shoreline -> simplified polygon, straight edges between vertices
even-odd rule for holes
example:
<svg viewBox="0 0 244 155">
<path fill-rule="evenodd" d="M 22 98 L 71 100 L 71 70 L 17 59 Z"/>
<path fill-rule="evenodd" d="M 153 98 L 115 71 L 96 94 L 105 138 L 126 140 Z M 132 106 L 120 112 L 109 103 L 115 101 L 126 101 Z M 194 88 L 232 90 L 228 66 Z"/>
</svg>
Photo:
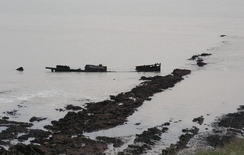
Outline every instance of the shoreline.
<svg viewBox="0 0 244 155">
<path fill-rule="evenodd" d="M 22 123 L 10 121 L 6 118 L 2 119 L 2 124 L 10 124 L 7 129 L 0 134 L 2 145 L 10 145 L 10 143 L 4 143 L 3 140 L 12 139 L 17 139 L 20 141 L 28 140 L 29 136 L 36 138 L 30 142 L 34 144 L 25 145 L 23 144 L 18 144 L 10 147 L 9 151 L 17 149 L 20 152 L 27 150 L 33 149 L 37 152 L 46 154 L 53 151 L 56 151 L 60 153 L 66 153 L 77 154 L 81 152 L 91 154 L 98 152 L 102 153 L 108 148 L 107 144 L 103 142 L 105 138 L 100 138 L 101 140 L 97 141 L 86 138 L 83 134 L 83 132 L 91 132 L 114 127 L 125 123 L 128 116 L 132 115 L 136 110 L 136 109 L 142 105 L 145 100 L 150 101 L 152 96 L 156 93 L 162 92 L 163 90 L 174 87 L 175 84 L 183 80 L 183 76 L 190 74 L 191 70 L 175 69 L 171 74 L 166 76 L 144 77 L 140 78 L 143 82 L 128 92 L 121 93 L 116 96 L 110 96 L 110 100 L 107 100 L 95 103 L 87 103 L 85 108 L 70 105 L 65 108 L 73 111 L 68 112 L 63 118 L 55 121 L 51 121 L 52 125 L 48 125 L 44 127 L 47 131 L 36 129 L 27 129 L 33 125 L 32 123 Z M 30 121 L 31 122 L 44 120 L 46 118 L 40 118 L 33 116 Z M 85 146 L 81 147 L 81 143 L 85 143 Z M 18 136 L 19 132 L 23 134 L 22 136 Z M 9 136 L 4 136 L 7 132 Z M 8 151 L 2 148 L 2 150 L 8 152 Z M 34 145 L 35 143 L 39 145 Z"/>
<path fill-rule="evenodd" d="M 48 125 L 44 127 L 47 130 L 34 129 L 30 129 L 33 122 L 47 119 L 34 116 L 30 119 L 30 122 L 21 122 L 9 121 L 7 117 L 3 117 L 0 121 L 1 127 L 5 127 L 7 128 L 0 133 L 0 145 L 5 146 L 11 146 L 8 150 L 3 147 L 0 148 L 0 153 L 7 153 L 12 154 L 16 153 L 25 154 L 74 154 L 103 154 L 110 144 L 115 148 L 122 146 L 124 143 L 120 138 L 108 137 L 104 136 L 96 137 L 96 140 L 89 139 L 82 134 L 85 132 L 92 132 L 112 128 L 127 122 L 127 117 L 131 115 L 136 111 L 138 107 L 142 106 L 144 101 L 150 101 L 153 95 L 167 89 L 174 87 L 176 83 L 184 80 L 184 76 L 189 75 L 192 71 L 183 69 L 176 69 L 170 74 L 165 76 L 141 77 L 142 82 L 137 86 L 131 89 L 131 91 L 121 93 L 115 96 L 111 95 L 109 100 L 93 103 L 87 103 L 84 109 L 78 106 L 68 105 L 65 109 L 70 111 L 61 119 L 52 121 L 52 125 Z M 143 131 L 142 134 L 136 134 L 133 144 L 128 146 L 125 150 L 119 152 L 120 155 L 129 154 L 141 154 L 151 150 L 156 143 L 161 140 L 161 136 L 170 129 L 171 122 L 170 121 Z M 175 144 L 171 144 L 169 148 L 163 149 L 161 154 L 173 154 L 187 148 L 187 144 L 194 136 L 198 134 L 199 129 L 194 126 L 182 130 L 182 134 L 179 139 Z M 229 124 L 233 124 L 231 137 L 218 134 L 223 132 L 221 131 L 215 132 L 211 135 L 207 136 L 206 140 L 211 147 L 215 147 L 220 146 L 231 139 L 236 133 L 240 133 L 241 129 L 228 120 L 218 120 Z M 208 64 L 204 62 L 203 57 L 212 55 L 208 53 L 203 53 L 199 55 L 194 55 L 188 60 L 196 60 L 196 63 L 200 68 Z M 200 126 L 204 121 L 204 116 L 193 118 L 192 122 L 198 123 Z M 11 140 L 16 139 L 20 142 L 29 141 L 32 143 L 27 145 L 19 143 L 15 145 L 11 145 Z M 216 128 L 213 130 L 218 131 L 217 127 L 227 127 L 222 123 L 216 123 Z M 7 111 L 8 114 L 14 114 L 14 111 Z M 227 114 L 236 117 L 240 115 Z M 243 111 L 243 106 L 239 109 Z"/>
</svg>

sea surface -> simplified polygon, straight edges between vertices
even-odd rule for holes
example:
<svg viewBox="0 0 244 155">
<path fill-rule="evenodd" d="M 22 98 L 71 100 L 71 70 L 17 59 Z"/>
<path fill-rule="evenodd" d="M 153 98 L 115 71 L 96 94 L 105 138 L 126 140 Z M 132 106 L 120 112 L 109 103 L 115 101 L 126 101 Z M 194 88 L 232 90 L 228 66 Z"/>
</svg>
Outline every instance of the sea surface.
<svg viewBox="0 0 244 155">
<path fill-rule="evenodd" d="M 86 103 L 102 101 L 121 92 L 129 91 L 140 83 L 139 78 L 143 76 L 168 75 L 176 68 L 191 69 L 192 73 L 174 87 L 154 95 L 151 101 L 146 101 L 128 120 L 127 124 L 108 130 L 85 134 L 94 139 L 97 135 L 123 137 L 128 138 L 128 144 L 132 142 L 135 134 L 139 134 L 148 128 L 163 124 L 168 121 L 175 122 L 169 127 L 170 131 L 165 135 L 160 143 L 150 153 L 159 153 L 161 149 L 176 141 L 183 128 L 199 127 L 201 132 L 206 132 L 206 128 L 212 128 L 208 126 L 218 117 L 224 114 L 235 111 L 244 102 L 244 15 L 244 0 L 110 0 L 7 0 L 0 0 L 0 100 L 0 117 L 6 116 L 15 121 L 28 121 L 32 116 L 47 117 L 47 120 L 36 123 L 33 128 L 42 128 L 53 120 L 63 117 L 67 112 L 56 111 L 70 104 L 82 106 Z M 56 73 L 44 68 L 59 65 L 68 65 L 72 68 L 79 68 L 83 69 L 86 64 L 102 64 L 107 66 L 109 71 L 116 71 L 105 73 Z M 161 63 L 161 73 L 135 73 L 135 66 L 154 63 Z M 210 52 L 213 55 L 203 59 L 209 64 L 203 67 L 198 67 L 195 61 L 188 60 L 192 55 Z M 192 122 L 192 118 L 204 116 L 204 124 L 200 126 Z M 107 153 L 112 154 L 124 148 L 115 149 L 111 148 Z M 24 72 L 15 71 L 19 67 L 24 67 Z M 14 115 L 8 115 L 8 111 L 14 111 Z"/>
</svg>

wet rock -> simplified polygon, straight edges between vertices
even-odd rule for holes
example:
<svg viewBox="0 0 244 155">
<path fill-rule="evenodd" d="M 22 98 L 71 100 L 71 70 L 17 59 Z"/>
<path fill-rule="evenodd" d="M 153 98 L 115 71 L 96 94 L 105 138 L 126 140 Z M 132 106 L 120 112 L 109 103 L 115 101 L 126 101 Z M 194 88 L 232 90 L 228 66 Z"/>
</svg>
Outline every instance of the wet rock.
<svg viewBox="0 0 244 155">
<path fill-rule="evenodd" d="M 170 124 L 170 122 L 167 122 L 162 125 L 164 126 L 169 126 Z"/>
<path fill-rule="evenodd" d="M 220 127 L 229 127 L 237 129 L 243 129 L 244 127 L 244 111 L 239 111 L 235 113 L 230 113 L 226 115 L 225 115 L 216 122 L 216 125 Z"/>
<path fill-rule="evenodd" d="M 28 140 L 29 136 L 30 135 L 22 135 L 18 137 L 18 139 L 20 142 Z"/>
<path fill-rule="evenodd" d="M 17 108 L 27 107 L 22 105 L 17 105 L 19 107 Z"/>
<path fill-rule="evenodd" d="M 213 55 L 209 53 L 203 53 L 199 56 L 204 56 L 202 57 Z"/>
<path fill-rule="evenodd" d="M 199 56 L 200 55 L 194 55 L 188 60 L 196 60 Z"/>
<path fill-rule="evenodd" d="M 21 133 L 26 133 L 30 130 L 29 129 L 33 124 L 28 123 L 20 122 L 11 121 L 3 119 L 0 119 L 0 126 L 5 126 L 6 128 L 4 131 L 3 129 L 1 133 L 0 131 L 0 139 L 5 141 L 7 143 L 2 143 L 2 145 L 9 145 L 10 143 L 9 139 L 16 139 L 18 138 L 18 134 Z"/>
<path fill-rule="evenodd" d="M 173 75 L 182 77 L 183 76 L 187 75 L 191 73 L 191 71 L 186 69 L 174 69 L 174 71 L 172 73 Z"/>
<path fill-rule="evenodd" d="M 16 70 L 20 71 L 24 71 L 24 68 L 22 67 L 17 68 Z"/>
<path fill-rule="evenodd" d="M 79 110 L 83 109 L 79 106 L 75 106 L 70 104 L 71 105 L 67 105 L 65 108 L 68 110 Z"/>
<path fill-rule="evenodd" d="M 194 135 L 198 133 L 198 131 L 199 131 L 197 127 L 193 126 L 191 129 L 185 128 L 187 129 L 182 129 L 182 132 L 185 133 L 189 133 L 194 134 Z"/>
<path fill-rule="evenodd" d="M 100 136 L 96 137 L 96 139 L 105 143 L 110 144 L 112 143 L 114 147 L 119 147 L 123 145 L 124 143 L 120 140 L 122 139 L 107 137 L 103 136 Z"/>
<path fill-rule="evenodd" d="M 197 62 L 203 62 L 203 59 L 199 58 L 198 57 Z"/>
<path fill-rule="evenodd" d="M 206 64 L 202 58 L 203 57 L 209 56 L 213 54 L 207 53 L 203 53 L 199 55 L 194 55 L 188 60 L 196 60 L 197 64 L 199 67 L 203 67 L 203 66 L 207 65 L 207 62 Z"/>
<path fill-rule="evenodd" d="M 4 140 L 0 140 L 0 145 L 5 146 L 9 146 L 10 145 L 10 141 Z M 1 151 L 7 151 L 4 149 L 5 150 L 1 150 L 3 147 L 0 146 L 0 154 L 3 153 Z"/>
<path fill-rule="evenodd" d="M 17 111 L 19 110 L 14 110 L 10 111 L 7 111 L 2 113 L 10 115 L 15 116 L 17 115 Z"/>
<path fill-rule="evenodd" d="M 202 124 L 204 120 L 203 116 L 199 116 L 201 117 L 194 118 L 193 121 L 193 122 L 197 122 L 198 124 L 202 125 Z"/>
<path fill-rule="evenodd" d="M 141 145 L 129 145 L 127 150 L 125 152 L 129 154 L 138 155 L 145 153 L 147 152 L 145 151 L 151 149 L 151 147 L 149 145 L 145 144 Z"/>
<path fill-rule="evenodd" d="M 154 145 L 154 142 L 152 141 L 156 140 L 160 140 L 162 138 L 160 137 L 161 135 L 162 134 L 160 130 L 155 127 L 154 128 L 150 128 L 146 131 L 145 131 L 141 134 L 140 135 L 136 135 L 135 142 L 140 142 L 150 145 Z"/>
<path fill-rule="evenodd" d="M 19 142 L 19 144 L 12 146 L 9 148 L 9 154 L 25 155 L 33 155 L 31 154 L 36 155 L 44 155 L 45 153 L 41 151 L 38 147 L 39 146 L 32 145 L 28 145 L 20 144 Z"/>
<path fill-rule="evenodd" d="M 48 118 L 36 117 L 35 116 L 33 117 L 28 121 L 32 122 L 36 121 L 39 122 L 47 119 Z"/>
<path fill-rule="evenodd" d="M 164 133 L 170 129 L 167 127 L 163 127 L 162 130 L 163 134 Z"/>
<path fill-rule="evenodd" d="M 64 112 L 65 110 L 61 108 L 57 109 L 54 110 L 61 112 Z"/>
<path fill-rule="evenodd" d="M 197 62 L 197 65 L 200 67 L 202 67 L 208 64 L 202 61 L 199 62 Z"/>
<path fill-rule="evenodd" d="M 243 134 L 244 122 L 244 116 L 243 105 L 242 105 L 237 109 L 238 111 L 236 112 L 227 114 L 222 116 L 215 121 L 217 122 L 212 123 L 213 127 L 212 132 L 212 134 L 210 134 L 206 137 L 206 141 L 210 146 L 215 147 L 219 147 L 223 146 L 228 143 L 232 141 L 232 139 L 236 137 L 236 135 L 241 135 Z"/>
<path fill-rule="evenodd" d="M 170 147 L 167 148 L 162 150 L 162 155 L 170 155 L 175 154 L 179 151 L 187 147 L 188 142 L 197 134 L 198 134 L 199 130 L 197 127 L 192 127 L 192 129 L 184 129 L 182 130 L 187 132 L 179 137 L 179 141 L 175 144 L 171 144 Z"/>
<path fill-rule="evenodd" d="M 29 137 L 40 138 L 47 138 L 51 133 L 52 132 L 42 130 L 40 129 L 33 129 L 29 131 Z"/>
<path fill-rule="evenodd" d="M 44 144 L 41 147 L 41 150 L 45 151 L 46 154 L 50 154 L 51 151 L 53 155 L 54 154 L 71 154 L 78 155 L 82 154 L 87 155 L 99 154 L 103 154 L 103 152 L 107 149 L 107 145 L 104 142 L 91 140 L 86 138 L 82 135 L 71 136 L 66 134 L 60 133 L 54 133 L 50 139 L 42 143 Z"/>
<path fill-rule="evenodd" d="M 153 80 L 157 79 L 162 78 L 162 76 L 158 76 L 148 77 L 142 76 L 140 80 Z"/>
<path fill-rule="evenodd" d="M 240 105 L 240 106 L 237 110 L 241 111 L 244 110 L 244 105 Z"/>
<path fill-rule="evenodd" d="M 234 136 L 232 135 L 211 135 L 206 138 L 209 145 L 213 147 L 217 147 L 224 146 L 226 144 L 231 142 L 232 139 L 233 141 Z"/>
<path fill-rule="evenodd" d="M 151 146 L 155 145 L 155 143 L 161 139 L 161 137 L 162 131 L 156 127 L 152 127 L 154 128 L 150 128 L 142 133 L 143 134 L 136 134 L 136 137 L 133 144 L 128 146 L 123 152 L 119 152 L 119 154 L 133 154 L 137 155 L 144 153 L 146 153 L 147 150 L 151 150 L 152 148 Z"/>
<path fill-rule="evenodd" d="M 10 118 L 5 116 L 1 119 L 6 120 L 8 120 Z"/>
</svg>

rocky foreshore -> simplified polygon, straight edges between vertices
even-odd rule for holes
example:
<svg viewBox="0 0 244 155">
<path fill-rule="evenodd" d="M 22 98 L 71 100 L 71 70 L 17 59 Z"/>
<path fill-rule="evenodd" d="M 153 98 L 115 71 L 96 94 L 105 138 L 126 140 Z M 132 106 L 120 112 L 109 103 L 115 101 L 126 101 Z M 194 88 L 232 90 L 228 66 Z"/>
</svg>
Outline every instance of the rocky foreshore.
<svg viewBox="0 0 244 155">
<path fill-rule="evenodd" d="M 48 118 L 44 118 L 33 116 L 29 122 L 20 122 L 10 121 L 8 117 L 5 116 L 0 119 L 0 126 L 4 128 L 0 134 L 0 145 L 5 146 L 10 148 L 0 147 L 0 154 L 36 155 L 44 154 L 49 155 L 63 154 L 70 155 L 78 155 L 82 154 L 87 155 L 100 155 L 112 144 L 115 148 L 123 145 L 125 143 L 120 138 L 106 137 L 96 137 L 96 141 L 84 136 L 83 132 L 92 132 L 112 128 L 127 122 L 127 118 L 135 112 L 137 108 L 143 105 L 144 101 L 150 101 L 153 95 L 173 87 L 179 82 L 183 80 L 185 76 L 190 74 L 191 70 L 181 69 L 176 69 L 170 74 L 165 76 L 141 77 L 142 82 L 139 85 L 127 92 L 123 92 L 115 96 L 111 94 L 110 99 L 95 103 L 93 102 L 86 103 L 85 107 L 68 105 L 63 109 L 56 109 L 59 111 L 63 111 L 68 110 L 67 114 L 62 118 L 58 120 L 53 120 L 51 125 L 44 126 L 45 130 L 37 129 L 30 129 L 35 121 L 42 121 Z M 242 105 L 236 113 L 228 114 L 218 120 L 214 124 L 213 132 L 205 137 L 206 142 L 213 147 L 221 146 L 230 141 L 235 135 L 243 133 L 244 123 L 244 109 Z M 170 126 L 172 122 L 169 122 L 150 128 L 135 136 L 134 142 L 126 148 L 118 153 L 120 155 L 142 154 L 152 149 L 157 142 L 160 141 L 163 134 L 170 130 Z M 161 155 L 169 155 L 174 154 L 186 148 L 188 143 L 194 136 L 198 134 L 199 130 L 196 126 L 193 126 L 182 130 L 182 134 L 177 142 L 162 150 Z M 196 60 L 196 63 L 200 68 L 208 64 L 204 62 L 203 57 L 212 55 L 208 53 L 203 53 L 198 55 L 193 55 L 189 60 Z M 196 118 L 193 118 L 192 122 L 202 125 L 204 121 L 203 115 Z M 16 115 L 16 110 L 4 112 L 10 115 Z M 18 140 L 20 143 L 14 145 L 11 144 L 11 140 Z M 31 142 L 29 145 L 22 143 L 27 140 Z"/>
<path fill-rule="evenodd" d="M 27 149 L 28 150 L 33 153 L 40 154 L 102 154 L 107 148 L 108 139 L 110 144 L 112 140 L 108 138 L 99 138 L 96 140 L 89 139 L 82 134 L 85 132 L 90 132 L 112 128 L 118 125 L 124 124 L 127 120 L 127 117 L 133 114 L 137 108 L 141 106 L 145 100 L 151 100 L 151 97 L 156 93 L 161 92 L 166 89 L 173 87 L 177 83 L 183 80 L 183 76 L 190 74 L 191 70 L 179 69 L 175 69 L 171 74 L 166 76 L 144 77 L 141 78 L 142 82 L 130 91 L 121 93 L 115 96 L 111 95 L 109 100 L 107 100 L 95 103 L 87 103 L 84 109 L 78 106 L 67 105 L 66 109 L 71 110 L 64 117 L 56 121 L 52 121 L 52 125 L 44 126 L 47 131 L 30 129 L 33 124 L 29 123 L 12 122 L 5 119 L 1 121 L 1 126 L 5 126 L 8 128 L 0 133 L 1 141 L 1 145 L 9 145 L 8 140 L 13 139 L 17 139 L 21 141 L 27 140 L 29 138 L 34 138 L 29 145 L 20 144 L 12 146 L 6 151 L 2 146 L 1 150 L 3 154 L 4 152 L 8 153 L 19 152 L 19 154 L 26 154 Z M 32 117 L 29 122 L 44 120 L 46 118 Z M 17 135 L 22 134 L 21 137 Z"/>
</svg>

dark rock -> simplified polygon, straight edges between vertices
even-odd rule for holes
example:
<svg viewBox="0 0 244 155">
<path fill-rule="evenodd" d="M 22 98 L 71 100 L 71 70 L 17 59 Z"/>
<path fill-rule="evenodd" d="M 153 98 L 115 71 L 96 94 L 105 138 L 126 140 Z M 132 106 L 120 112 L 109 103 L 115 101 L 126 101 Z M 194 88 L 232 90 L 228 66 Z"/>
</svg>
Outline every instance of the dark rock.
<svg viewBox="0 0 244 155">
<path fill-rule="evenodd" d="M 194 55 L 188 60 L 194 60 L 198 58 L 200 56 L 198 55 Z"/>
<path fill-rule="evenodd" d="M 232 141 L 232 139 L 236 137 L 236 135 L 241 135 L 243 134 L 244 122 L 244 116 L 243 105 L 241 105 L 237 112 L 227 114 L 222 116 L 216 120 L 217 121 L 212 124 L 213 126 L 213 130 L 212 128 L 213 134 L 208 135 L 206 138 L 207 143 L 211 146 L 214 147 L 219 147 L 223 146 L 228 143 Z"/>
<path fill-rule="evenodd" d="M 163 133 L 169 130 L 169 128 L 167 127 L 163 127 L 162 130 Z"/>
<path fill-rule="evenodd" d="M 54 110 L 61 112 L 62 112 L 66 111 L 61 108 L 57 109 Z"/>
<path fill-rule="evenodd" d="M 213 54 L 207 53 L 203 53 L 199 56 L 203 56 L 204 57 L 205 56 L 209 56 Z"/>
<path fill-rule="evenodd" d="M 184 133 L 187 133 L 188 131 L 188 129 L 182 129 L 183 134 Z"/>
<path fill-rule="evenodd" d="M 197 62 L 197 65 L 200 67 L 202 67 L 208 64 L 202 61 L 199 62 Z"/>
<path fill-rule="evenodd" d="M 202 58 L 199 57 L 203 57 L 212 55 L 213 54 L 207 53 L 203 53 L 199 55 L 193 55 L 192 58 L 188 59 L 191 60 L 196 60 L 197 61 L 197 65 L 200 67 L 202 67 L 208 64 L 204 62 Z"/>
<path fill-rule="evenodd" d="M 159 129 L 155 127 L 151 128 L 150 128 L 146 131 L 145 131 L 141 134 L 136 134 L 136 139 L 135 137 L 134 143 L 133 145 L 129 145 L 124 151 L 119 153 L 120 154 L 122 155 L 123 153 L 128 154 L 138 154 L 146 153 L 147 150 L 151 150 L 153 145 L 162 138 L 160 137 L 162 133 L 163 132 Z"/>
<path fill-rule="evenodd" d="M 32 122 L 36 121 L 39 122 L 43 120 L 46 120 L 48 118 L 35 117 L 36 116 L 33 117 L 28 121 Z"/>
<path fill-rule="evenodd" d="M 32 145 L 28 145 L 20 144 L 19 142 L 19 144 L 12 146 L 9 148 L 9 152 L 10 154 L 25 155 L 38 155 L 36 154 L 40 155 L 44 155 L 45 153 L 41 151 L 38 147 L 39 146 Z"/>
<path fill-rule="evenodd" d="M 194 137 L 194 135 L 198 134 L 199 130 L 197 127 L 192 127 L 192 129 L 183 129 L 182 131 L 186 132 L 186 134 L 182 134 L 179 138 L 179 141 L 175 144 L 171 144 L 170 147 L 167 148 L 162 150 L 162 154 L 164 155 L 168 155 L 175 154 L 179 151 L 187 147 L 187 143 L 191 140 L 190 139 Z"/>
<path fill-rule="evenodd" d="M 188 133 L 197 134 L 199 130 L 198 129 L 198 128 L 194 126 L 190 129 L 186 128 L 187 129 L 182 129 L 183 134 L 184 133 Z"/>
<path fill-rule="evenodd" d="M 162 76 L 157 76 L 159 75 L 152 77 L 148 77 L 142 76 L 140 80 L 154 80 L 162 78 Z"/>
<path fill-rule="evenodd" d="M 18 137 L 18 139 L 20 142 L 28 140 L 29 136 L 30 135 L 22 135 Z"/>
<path fill-rule="evenodd" d="M 240 106 L 237 110 L 241 111 L 244 110 L 244 105 L 240 105 Z"/>
<path fill-rule="evenodd" d="M 9 115 L 16 116 L 17 115 L 17 111 L 19 110 L 13 110 L 11 111 L 2 112 Z"/>
<path fill-rule="evenodd" d="M 194 117 L 193 122 L 197 122 L 198 124 L 202 125 L 202 124 L 204 120 L 203 116 L 199 117 L 195 118 Z"/>
<path fill-rule="evenodd" d="M 103 136 L 99 136 L 95 138 L 100 141 L 108 144 L 112 143 L 114 147 L 119 147 L 123 145 L 124 143 L 120 140 L 122 139 L 107 137 Z"/>
<path fill-rule="evenodd" d="M 221 127 L 230 127 L 238 129 L 243 129 L 244 127 L 244 111 L 239 111 L 235 113 L 230 113 L 226 115 L 225 115 L 221 118 L 219 120 L 216 124 Z"/>
<path fill-rule="evenodd" d="M 232 135 L 211 135 L 206 138 L 206 139 L 209 145 L 213 147 L 220 147 L 225 145 L 226 144 L 231 142 L 232 139 L 233 141 L 234 136 Z"/>
<path fill-rule="evenodd" d="M 10 118 L 5 116 L 1 119 L 6 120 L 8 120 Z"/>
<path fill-rule="evenodd" d="M 5 119 L 0 119 L 0 124 L 1 126 L 5 126 L 6 128 L 6 129 L 1 131 L 0 134 L 0 139 L 5 141 L 9 141 L 9 139 L 17 139 L 18 135 L 18 133 L 27 133 L 29 129 L 33 124 L 32 124 L 21 122 L 10 121 Z M 2 145 L 9 145 L 9 142 L 5 142 L 7 143 L 2 143 Z"/>
<path fill-rule="evenodd" d="M 6 141 L 0 140 L 0 144 L 1 145 L 3 145 L 1 146 L 0 145 L 0 150 L 0 155 L 2 153 L 3 154 L 3 152 L 1 152 L 2 151 L 6 151 L 5 149 L 3 150 L 1 149 L 4 148 L 2 146 L 7 146 L 11 145 L 10 144 L 10 141 L 4 140 Z"/>
<path fill-rule="evenodd" d="M 51 133 L 52 132 L 42 130 L 40 129 L 33 129 L 29 131 L 29 137 L 40 138 L 47 138 Z"/>
<path fill-rule="evenodd" d="M 199 58 L 198 57 L 197 62 L 203 62 L 203 59 Z"/>
<path fill-rule="evenodd" d="M 191 70 L 183 69 L 175 69 L 172 73 L 173 75 L 182 77 L 183 76 L 187 75 L 191 73 Z"/>
<path fill-rule="evenodd" d="M 65 108 L 68 110 L 79 110 L 83 109 L 79 106 L 75 106 L 70 104 L 71 105 L 67 105 Z"/>
<path fill-rule="evenodd" d="M 164 126 L 169 126 L 170 124 L 171 123 L 167 122 L 162 125 Z"/>
<path fill-rule="evenodd" d="M 225 37 L 227 35 L 220 35 L 220 37 Z"/>
<path fill-rule="evenodd" d="M 20 67 L 15 70 L 21 71 L 24 71 L 23 67 Z"/>
</svg>

